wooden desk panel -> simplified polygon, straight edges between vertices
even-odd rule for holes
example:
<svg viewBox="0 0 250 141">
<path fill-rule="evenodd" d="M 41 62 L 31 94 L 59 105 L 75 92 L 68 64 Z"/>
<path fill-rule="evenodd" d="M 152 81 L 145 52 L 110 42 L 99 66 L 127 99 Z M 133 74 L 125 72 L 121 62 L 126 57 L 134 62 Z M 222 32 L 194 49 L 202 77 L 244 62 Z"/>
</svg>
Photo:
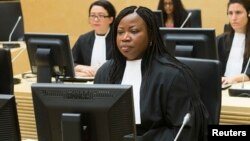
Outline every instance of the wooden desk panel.
<svg viewBox="0 0 250 141">
<path fill-rule="evenodd" d="M 31 92 L 31 84 L 35 82 L 33 78 L 33 80 L 29 79 L 22 79 L 20 84 L 16 84 L 14 87 L 14 92 L 16 99 L 17 107 L 19 122 L 21 133 L 22 139 L 37 139 L 37 133 L 35 119 L 33 105 L 32 97 Z M 19 76 L 15 76 L 19 78 L 20 78 L 20 74 Z"/>
<path fill-rule="evenodd" d="M 250 124 L 250 98 L 240 97 L 233 97 L 229 96 L 228 92 L 228 88 L 227 90 L 222 91 L 222 104 L 221 111 L 220 124 Z M 242 85 L 240 84 L 234 84 L 234 87 L 239 87 Z M 244 85 L 249 86 L 250 86 L 250 82 L 248 82 Z"/>
</svg>

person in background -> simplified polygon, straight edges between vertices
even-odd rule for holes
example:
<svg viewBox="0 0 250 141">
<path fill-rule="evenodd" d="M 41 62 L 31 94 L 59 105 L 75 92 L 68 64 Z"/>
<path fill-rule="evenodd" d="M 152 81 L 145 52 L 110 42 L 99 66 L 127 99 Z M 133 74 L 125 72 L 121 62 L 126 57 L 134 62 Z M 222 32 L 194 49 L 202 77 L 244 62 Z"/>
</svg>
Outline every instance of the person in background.
<svg viewBox="0 0 250 141">
<path fill-rule="evenodd" d="M 136 129 L 137 129 L 138 141 L 172 141 L 176 135 L 182 124 L 183 118 L 187 113 L 191 114 L 190 120 L 184 128 L 178 140 L 179 141 L 202 141 L 206 139 L 205 133 L 206 135 L 208 113 L 200 98 L 198 81 L 194 78 L 190 69 L 186 66 L 170 55 L 167 49 L 164 45 L 157 23 L 156 18 L 151 10 L 145 7 L 130 6 L 121 11 L 114 22 L 112 36 L 113 34 L 113 58 L 102 65 L 97 72 L 94 82 L 96 84 L 113 84 L 132 85 L 133 89 Z"/>
<path fill-rule="evenodd" d="M 163 17 L 165 24 L 165 26 L 170 28 L 177 27 L 181 27 L 188 15 L 188 13 L 185 9 L 181 1 L 182 0 L 159 0 L 158 6 L 158 10 L 161 10 L 163 13 Z M 185 27 L 190 27 L 191 25 L 190 20 L 188 20 L 184 26 Z"/>
<path fill-rule="evenodd" d="M 229 27 L 228 31 L 218 36 L 217 37 L 217 46 L 218 50 L 219 58 L 222 64 L 222 84 L 230 84 L 249 80 L 250 72 L 249 65 L 246 69 L 250 54 L 250 29 L 249 14 L 250 4 L 249 0 L 229 0 L 227 7 L 227 13 L 229 20 Z"/>
<path fill-rule="evenodd" d="M 95 76 L 96 70 L 107 60 L 111 58 L 111 49 L 112 51 L 111 37 L 110 30 L 114 20 L 115 19 L 116 11 L 113 5 L 108 1 L 101 0 L 97 0 L 90 5 L 89 10 L 89 22 L 93 30 L 87 33 L 80 36 L 73 47 L 72 50 L 75 66 L 75 72 L 76 76 L 87 76 L 91 77 Z"/>
</svg>

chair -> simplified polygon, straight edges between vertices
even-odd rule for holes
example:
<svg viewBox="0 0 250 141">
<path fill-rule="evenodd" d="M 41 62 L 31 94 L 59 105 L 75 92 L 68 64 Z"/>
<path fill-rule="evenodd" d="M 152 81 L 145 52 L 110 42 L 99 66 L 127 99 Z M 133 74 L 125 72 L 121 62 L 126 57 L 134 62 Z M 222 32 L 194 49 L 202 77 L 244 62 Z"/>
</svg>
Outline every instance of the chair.
<svg viewBox="0 0 250 141">
<path fill-rule="evenodd" d="M 1 18 L 0 27 L 0 41 L 8 41 L 9 39 L 10 34 L 18 20 L 19 16 L 22 16 L 22 12 L 21 3 L 20 1 L 2 1 L 4 2 L 0 2 L 0 20 Z M 11 40 L 12 41 L 22 41 L 24 37 L 24 22 L 23 18 L 22 18 L 16 27 L 16 28 L 12 35 Z"/>
<path fill-rule="evenodd" d="M 191 23 L 191 27 L 200 28 L 202 27 L 201 10 L 199 9 L 187 9 L 187 12 L 190 13 L 191 11 L 192 14 L 190 18 Z"/>
<path fill-rule="evenodd" d="M 14 88 L 13 77 L 13 72 L 12 68 L 11 55 L 10 50 L 8 50 L 0 48 L 0 93 L 3 94 L 14 94 L 13 92 Z"/>
<path fill-rule="evenodd" d="M 220 74 L 221 68 L 219 60 L 201 59 L 193 58 L 177 57 L 178 60 L 183 63 L 190 67 L 194 74 L 197 78 L 200 84 L 201 92 L 201 98 L 208 111 L 209 115 L 209 124 L 211 125 L 219 124 L 221 108 L 221 78 Z"/>
<path fill-rule="evenodd" d="M 156 10 L 152 12 L 155 14 L 155 15 L 157 19 L 157 23 L 159 27 L 165 27 L 164 21 L 163 18 L 163 14 L 161 10 Z"/>
</svg>

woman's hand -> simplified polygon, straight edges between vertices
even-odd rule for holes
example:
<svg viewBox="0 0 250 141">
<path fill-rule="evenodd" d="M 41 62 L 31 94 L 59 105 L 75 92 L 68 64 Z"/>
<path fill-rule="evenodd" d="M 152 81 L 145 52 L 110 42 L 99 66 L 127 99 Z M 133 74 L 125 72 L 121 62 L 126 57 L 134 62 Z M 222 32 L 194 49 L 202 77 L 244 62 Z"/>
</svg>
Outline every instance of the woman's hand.
<svg viewBox="0 0 250 141">
<path fill-rule="evenodd" d="M 249 77 L 245 74 L 238 74 L 240 75 L 236 75 L 231 77 L 222 77 L 222 85 L 229 84 L 237 83 L 245 81 L 249 81 Z"/>
<path fill-rule="evenodd" d="M 96 73 L 96 71 L 93 67 L 84 65 L 77 65 L 76 67 L 75 65 L 74 71 L 75 69 L 75 74 L 76 76 L 85 77 L 94 77 Z"/>
</svg>

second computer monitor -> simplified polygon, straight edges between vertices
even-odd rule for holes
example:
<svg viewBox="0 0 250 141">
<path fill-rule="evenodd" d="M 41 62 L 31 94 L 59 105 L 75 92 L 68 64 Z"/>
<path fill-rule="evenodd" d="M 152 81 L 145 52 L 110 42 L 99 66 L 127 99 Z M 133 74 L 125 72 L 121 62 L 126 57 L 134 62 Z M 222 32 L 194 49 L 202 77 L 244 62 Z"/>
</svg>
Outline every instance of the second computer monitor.
<svg viewBox="0 0 250 141">
<path fill-rule="evenodd" d="M 169 28 L 161 27 L 160 30 L 163 39 L 168 49 L 173 56 L 186 57 L 196 58 L 213 59 L 217 60 L 218 58 L 218 51 L 216 45 L 215 33 L 215 29 L 209 28 Z"/>
<path fill-rule="evenodd" d="M 73 60 L 72 53 L 70 48 L 69 39 L 67 34 L 51 33 L 26 33 L 25 35 L 25 39 L 27 47 L 28 54 L 32 72 L 37 75 L 37 82 L 41 82 L 46 83 L 51 82 L 51 77 L 74 77 L 74 73 Z"/>
</svg>

